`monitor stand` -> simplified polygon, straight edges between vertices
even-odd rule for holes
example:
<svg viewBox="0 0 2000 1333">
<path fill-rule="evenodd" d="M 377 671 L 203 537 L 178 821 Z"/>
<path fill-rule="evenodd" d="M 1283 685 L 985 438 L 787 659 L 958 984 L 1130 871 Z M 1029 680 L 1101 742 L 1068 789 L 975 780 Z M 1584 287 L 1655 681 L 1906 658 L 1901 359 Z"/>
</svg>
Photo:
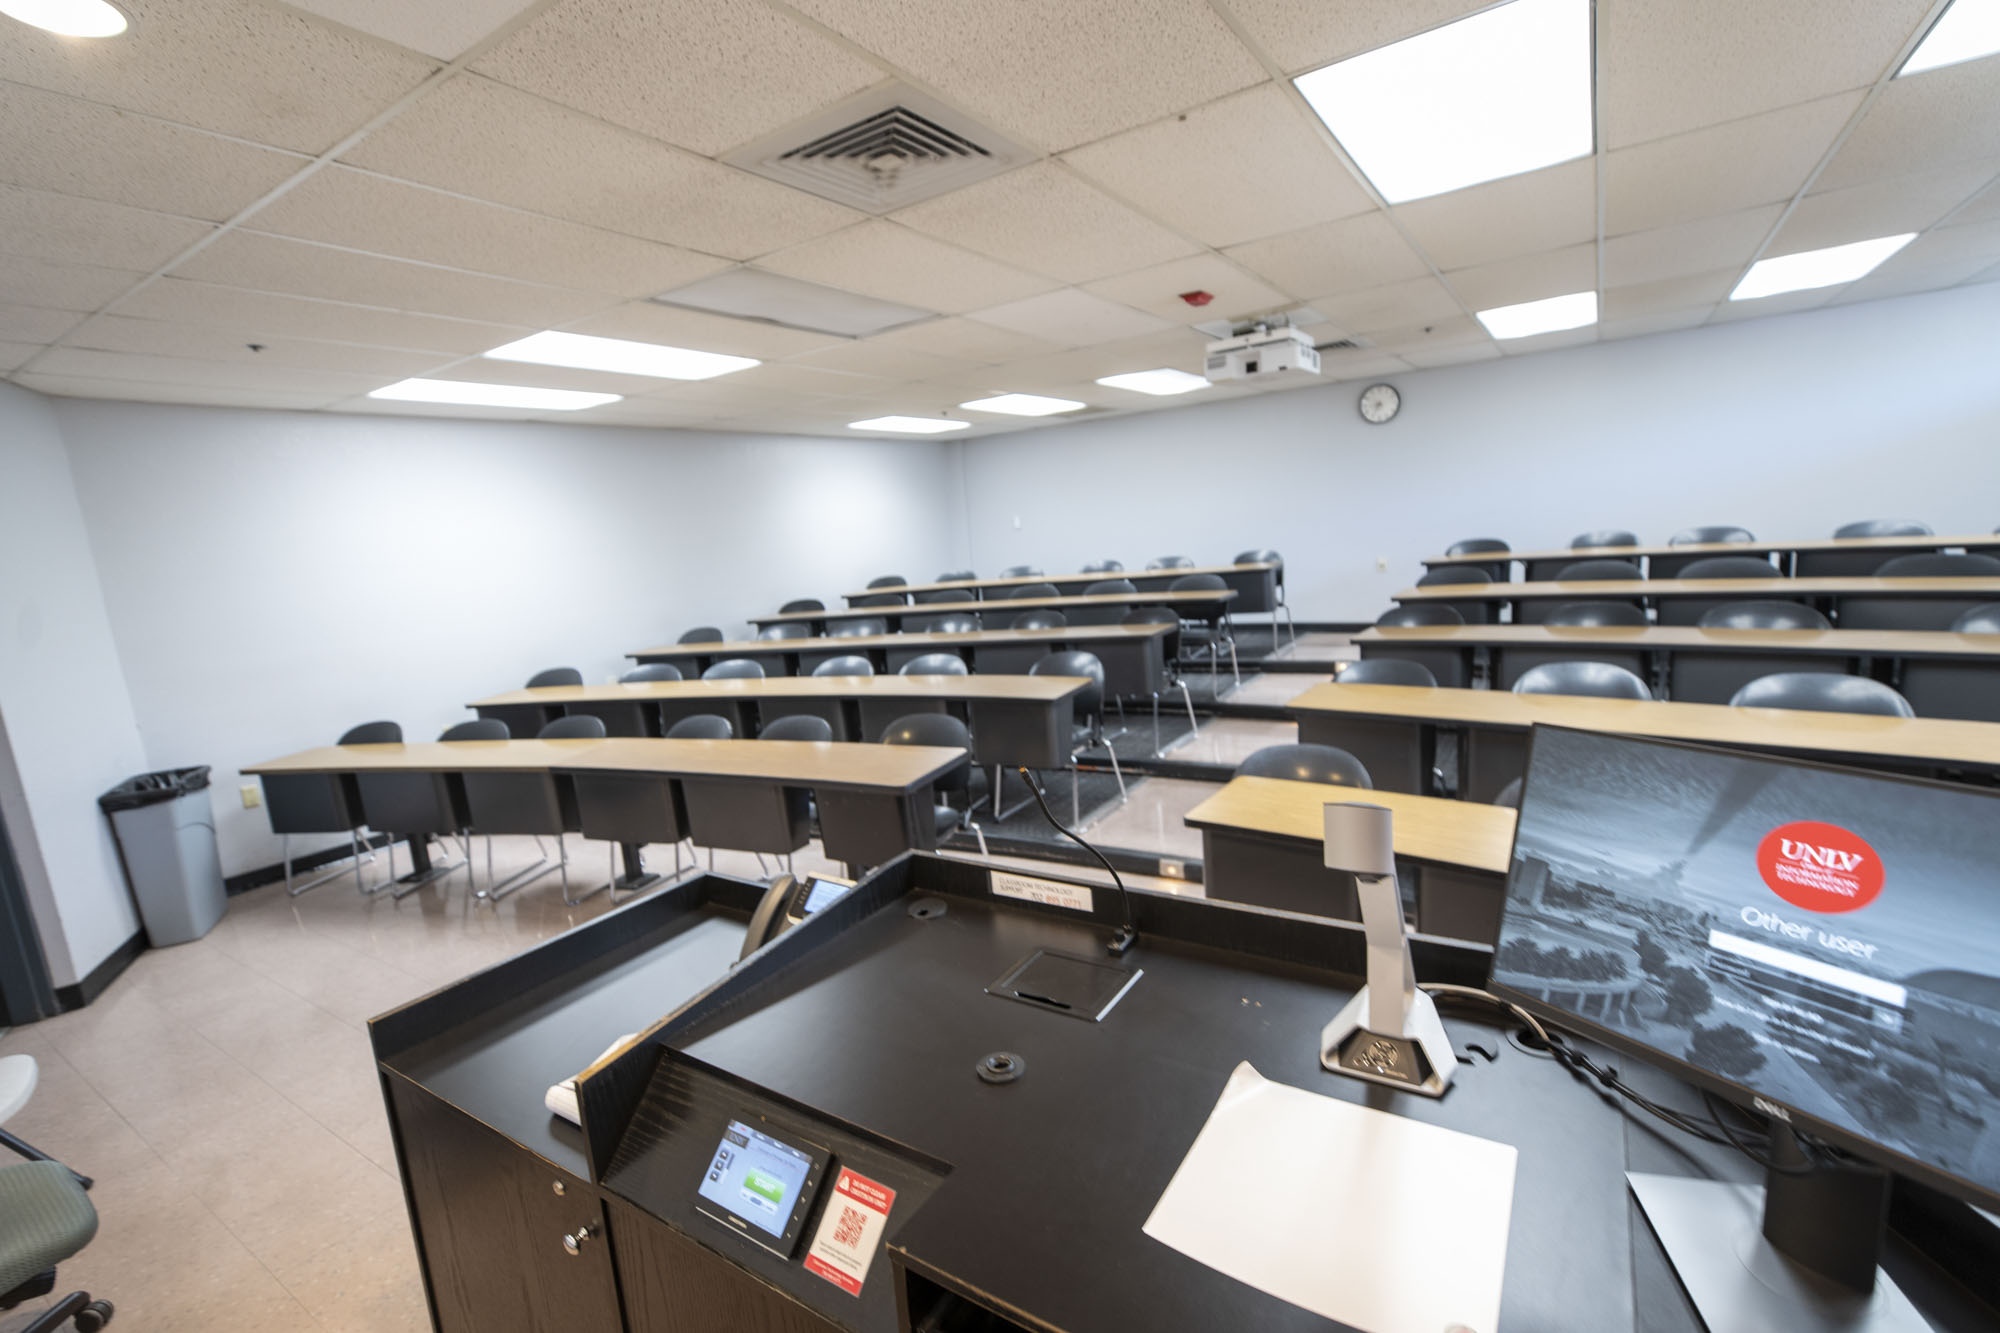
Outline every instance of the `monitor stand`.
<svg viewBox="0 0 2000 1333">
<path fill-rule="evenodd" d="M 1890 1176 L 1874 1167 L 1823 1167 L 1802 1175 L 1768 1171 L 1765 1186 L 1630 1172 L 1627 1180 L 1709 1333 L 1930 1333 L 1930 1325 L 1878 1264 L 1885 1233 Z M 1808 1162 L 1788 1127 L 1774 1125 L 1775 1160 L 1803 1165 Z"/>
</svg>

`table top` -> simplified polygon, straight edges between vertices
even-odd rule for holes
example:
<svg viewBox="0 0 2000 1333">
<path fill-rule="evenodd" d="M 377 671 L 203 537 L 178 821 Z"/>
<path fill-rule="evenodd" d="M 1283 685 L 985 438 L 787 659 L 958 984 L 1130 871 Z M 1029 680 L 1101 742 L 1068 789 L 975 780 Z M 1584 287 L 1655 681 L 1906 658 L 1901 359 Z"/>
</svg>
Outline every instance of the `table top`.
<svg viewBox="0 0 2000 1333">
<path fill-rule="evenodd" d="M 1991 769 L 2000 766 L 2000 723 L 1740 707 L 1712 704 L 1515 693 L 1510 691 L 1330 683 L 1312 687 L 1289 702 L 1288 710 L 1523 730 L 1540 723 L 1586 730 L 1720 745 L 1916 761 Z"/>
<path fill-rule="evenodd" d="M 1775 577 L 1768 579 L 1654 579 L 1583 581 L 1523 581 L 1480 584 L 1442 584 L 1407 588 L 1394 594 L 1395 601 L 1444 600 L 1448 601 L 1550 599 L 1571 600 L 1700 597 L 1717 597 L 1735 600 L 1808 596 L 1969 597 L 2000 599 L 2000 577 L 1889 578 L 1869 577 Z"/>
<path fill-rule="evenodd" d="M 1094 683 L 1085 677 L 994 673 L 975 675 L 786 676 L 745 679 L 654 681 L 516 689 L 471 702 L 467 707 L 623 702 L 752 700 L 782 698 L 857 698 L 987 700 L 1055 703 L 1067 698 Z"/>
<path fill-rule="evenodd" d="M 1509 808 L 1433 797 L 1274 778 L 1238 776 L 1186 814 L 1185 821 L 1191 827 L 1221 827 L 1319 843 L 1324 840 L 1324 807 L 1329 803 L 1356 802 L 1383 806 L 1393 813 L 1394 848 L 1398 856 L 1504 874 L 1508 868 L 1517 812 Z"/>
<path fill-rule="evenodd" d="M 981 608 L 981 614 L 1000 608 L 1018 611 L 1122 606 L 1135 604 L 1173 606 L 1209 606 L 1234 600 L 1240 595 L 1233 589 L 1196 590 L 1006 598 L 988 602 L 932 603 L 915 605 L 835 608 L 826 610 L 767 614 L 748 618 L 750 623 L 759 625 L 867 618 L 885 615 L 943 615 L 967 607 Z"/>
<path fill-rule="evenodd" d="M 967 758 L 958 748 L 831 742 L 609 738 L 605 739 L 424 742 L 319 747 L 243 768 L 248 775 L 396 772 L 602 771 L 759 780 L 814 787 L 882 788 L 905 791 L 926 785 Z"/>
<path fill-rule="evenodd" d="M 997 629 L 948 633 L 929 631 L 841 637 L 820 636 L 779 640 L 761 639 L 679 644 L 650 648 L 627 654 L 634 659 L 658 659 L 674 657 L 749 656 L 789 652 L 859 651 L 871 648 L 914 648 L 1045 643 L 1053 644 L 1088 641 L 1131 641 L 1163 637 L 1179 628 L 1170 624 L 1122 624 L 1034 630 Z"/>
<path fill-rule="evenodd" d="M 1571 548 L 1431 556 L 1421 562 L 1428 567 L 1456 564 L 1488 564 L 1503 560 L 1540 561 L 1661 556 L 1754 554 L 1776 552 L 1900 551 L 2000 547 L 2000 534 L 1979 534 L 1967 536 L 1911 536 L 1680 544 L 1645 544 L 1634 546 Z"/>
<path fill-rule="evenodd" d="M 1141 570 L 1093 571 L 955 580 L 869 588 L 841 594 L 845 598 L 892 594 L 912 594 L 951 590 L 973 590 L 1081 580 L 1145 579 L 1174 578 L 1194 574 L 1211 574 L 1224 575 L 1249 571 L 1278 570 L 1282 565 L 1266 562 Z"/>
<path fill-rule="evenodd" d="M 1357 643 L 1418 643 L 1428 646 L 1560 647 L 1565 646 L 1621 647 L 1652 651 L 1773 651 L 1894 657 L 1909 656 L 2000 657 L 2000 634 L 1970 634 L 1945 631 L 1710 629 L 1690 626 L 1572 627 L 1538 624 L 1444 626 L 1377 626 L 1356 635 Z"/>
</svg>

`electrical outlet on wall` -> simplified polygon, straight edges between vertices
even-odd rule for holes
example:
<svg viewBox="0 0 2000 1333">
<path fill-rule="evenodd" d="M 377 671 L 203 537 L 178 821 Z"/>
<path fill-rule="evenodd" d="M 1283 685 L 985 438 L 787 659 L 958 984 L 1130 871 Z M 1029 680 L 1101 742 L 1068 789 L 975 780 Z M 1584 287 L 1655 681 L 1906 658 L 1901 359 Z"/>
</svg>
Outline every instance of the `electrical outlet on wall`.
<svg viewBox="0 0 2000 1333">
<path fill-rule="evenodd" d="M 261 785 L 252 783 L 241 785 L 240 794 L 243 807 L 247 809 L 259 808 L 262 802 Z"/>
</svg>

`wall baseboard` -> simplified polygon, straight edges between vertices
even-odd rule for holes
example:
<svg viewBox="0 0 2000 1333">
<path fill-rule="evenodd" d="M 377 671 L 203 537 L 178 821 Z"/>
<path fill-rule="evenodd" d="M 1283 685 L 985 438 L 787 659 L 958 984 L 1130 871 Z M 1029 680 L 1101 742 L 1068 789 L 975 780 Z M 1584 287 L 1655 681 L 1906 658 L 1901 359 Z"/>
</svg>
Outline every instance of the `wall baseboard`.
<svg viewBox="0 0 2000 1333">
<path fill-rule="evenodd" d="M 225 892 L 232 897 L 269 884 L 281 882 L 286 875 L 281 861 L 235 874 L 225 879 Z M 293 875 L 305 874 L 336 861 L 347 859 L 351 854 L 349 848 L 336 846 L 292 858 Z M 362 838 L 363 850 L 380 850 L 391 841 L 390 835 L 375 833 Z"/>
<path fill-rule="evenodd" d="M 56 1013 L 65 1013 L 85 1007 L 99 997 L 136 958 L 151 946 L 143 928 L 132 935 L 94 968 L 88 975 L 75 985 L 55 987 Z"/>
</svg>

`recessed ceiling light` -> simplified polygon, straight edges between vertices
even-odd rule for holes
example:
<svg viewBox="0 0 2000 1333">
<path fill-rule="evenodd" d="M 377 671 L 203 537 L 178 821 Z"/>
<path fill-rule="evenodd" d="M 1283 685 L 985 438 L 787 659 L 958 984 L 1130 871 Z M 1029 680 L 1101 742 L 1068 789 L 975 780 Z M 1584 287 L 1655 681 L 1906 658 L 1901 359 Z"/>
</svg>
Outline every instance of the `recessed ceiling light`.
<svg viewBox="0 0 2000 1333">
<path fill-rule="evenodd" d="M 917 434 L 933 434 L 968 428 L 971 423 L 941 418 L 912 417 L 896 414 L 848 423 L 848 429 Z"/>
<path fill-rule="evenodd" d="M 576 411 L 619 401 L 622 395 L 422 378 L 411 378 L 370 392 L 367 396 L 373 399 L 558 411 Z"/>
<path fill-rule="evenodd" d="M 1383 197 L 1393 205 L 1569 161 L 1594 151 L 1589 0 L 1514 0 L 1496 7 L 1298 77 L 1294 85 Z"/>
<path fill-rule="evenodd" d="M 846 337 L 861 337 L 936 317 L 928 310 L 886 301 L 750 267 L 727 270 L 651 298 L 656 302 Z"/>
<path fill-rule="evenodd" d="M 1038 417 L 1074 411 L 1087 407 L 1084 402 L 1062 398 L 1020 393 L 1008 393 L 965 402 L 958 405 L 963 409 L 1019 416 Z"/>
<path fill-rule="evenodd" d="M 657 344 L 552 331 L 546 331 L 484 352 L 486 358 L 681 380 L 704 380 L 759 365 L 759 360 Z"/>
<path fill-rule="evenodd" d="M 1581 292 L 1479 311 L 1476 316 L 1494 338 L 1505 340 L 1567 330 L 1594 324 L 1599 316 L 1596 292 Z"/>
<path fill-rule="evenodd" d="M 80 37 L 108 37 L 124 32 L 130 24 L 123 10 L 105 0 L 0 0 L 0 13 L 25 23 L 60 35 Z"/>
<path fill-rule="evenodd" d="M 1099 378 L 1095 382 L 1101 385 L 1157 396 L 1177 395 L 1210 387 L 1210 382 L 1203 377 L 1171 368 L 1159 368 L 1150 370 L 1120 374 Z"/>
<path fill-rule="evenodd" d="M 2000 0 L 1955 0 L 1933 26 L 1896 75 L 1903 76 L 2000 53 Z"/>
<path fill-rule="evenodd" d="M 1846 283 L 1866 275 L 1916 237 L 1913 232 L 1759 260 L 1750 269 L 1729 296 L 1730 301 L 1746 300 Z"/>
</svg>

